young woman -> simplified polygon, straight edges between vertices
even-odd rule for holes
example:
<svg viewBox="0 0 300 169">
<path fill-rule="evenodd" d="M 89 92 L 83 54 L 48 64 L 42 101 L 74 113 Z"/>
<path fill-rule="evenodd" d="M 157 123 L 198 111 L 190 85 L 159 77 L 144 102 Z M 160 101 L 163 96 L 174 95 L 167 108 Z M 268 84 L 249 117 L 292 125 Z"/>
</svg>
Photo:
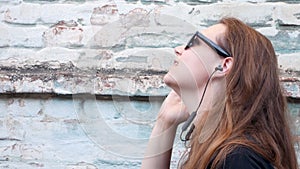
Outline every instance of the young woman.
<svg viewBox="0 0 300 169">
<path fill-rule="evenodd" d="M 286 102 L 279 84 L 277 59 L 271 43 L 267 38 L 239 20 L 234 18 L 223 18 L 219 23 L 195 34 L 186 46 L 175 47 L 177 58 L 169 71 L 164 78 L 165 83 L 173 89 L 164 102 L 161 108 L 154 128 L 151 135 L 146 153 L 142 163 L 142 169 L 165 169 L 170 167 L 171 152 L 178 125 L 185 121 L 181 138 L 187 145 L 187 151 L 182 157 L 178 168 L 191 169 L 284 169 L 297 169 L 297 162 L 286 109 Z"/>
</svg>

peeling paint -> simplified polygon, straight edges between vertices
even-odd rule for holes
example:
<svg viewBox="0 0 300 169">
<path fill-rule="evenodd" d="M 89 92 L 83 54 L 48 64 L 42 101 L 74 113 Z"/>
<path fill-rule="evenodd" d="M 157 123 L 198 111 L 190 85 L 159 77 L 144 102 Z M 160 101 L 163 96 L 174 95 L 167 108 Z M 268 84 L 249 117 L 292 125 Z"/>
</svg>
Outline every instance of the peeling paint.
<svg viewBox="0 0 300 169">
<path fill-rule="evenodd" d="M 219 1 L 213 0 L 203 0 L 199 1 L 187 0 L 172 1 L 164 0 L 143 0 L 113 1 L 105 2 L 101 0 L 91 1 L 79 0 L 73 1 L 5 0 L 0 2 L 3 21 L 0 26 L 0 76 L 0 168 L 87 169 L 107 169 L 120 168 L 135 169 L 140 167 L 143 151 L 142 144 L 136 144 L 132 149 L 130 142 L 138 141 L 145 144 L 156 119 L 161 103 L 170 90 L 163 82 L 163 77 L 167 72 L 175 56 L 173 47 L 185 44 L 195 30 L 201 30 L 216 22 L 223 16 L 236 16 L 267 36 L 272 42 L 278 56 L 281 83 L 289 100 L 289 106 L 296 129 L 292 132 L 298 136 L 300 132 L 299 113 L 300 83 L 299 8 L 300 3 L 292 0 L 288 2 L 268 2 L 264 0 L 243 0 L 233 3 L 228 0 Z M 175 169 L 180 156 L 184 151 L 182 143 L 176 141 L 170 168 Z M 300 152 L 297 153 L 300 161 Z"/>
</svg>

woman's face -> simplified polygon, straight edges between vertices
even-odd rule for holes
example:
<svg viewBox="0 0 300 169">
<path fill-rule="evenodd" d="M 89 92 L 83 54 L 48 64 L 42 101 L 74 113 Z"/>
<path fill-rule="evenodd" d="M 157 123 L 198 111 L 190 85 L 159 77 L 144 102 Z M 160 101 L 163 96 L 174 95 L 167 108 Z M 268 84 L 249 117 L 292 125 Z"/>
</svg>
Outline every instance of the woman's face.
<svg viewBox="0 0 300 169">
<path fill-rule="evenodd" d="M 196 36 L 194 44 L 185 50 L 185 46 L 180 46 L 175 48 L 176 58 L 172 66 L 169 71 L 164 78 L 164 82 L 175 91 L 179 94 L 186 90 L 194 91 L 198 91 L 203 88 L 209 77 L 213 72 L 215 68 L 222 63 L 222 57 L 218 55 L 214 49 L 206 44 L 203 40 Z M 226 26 L 222 24 L 216 24 L 200 32 L 206 37 L 212 41 L 217 44 L 217 39 L 221 39 L 224 34 L 226 29 Z"/>
</svg>

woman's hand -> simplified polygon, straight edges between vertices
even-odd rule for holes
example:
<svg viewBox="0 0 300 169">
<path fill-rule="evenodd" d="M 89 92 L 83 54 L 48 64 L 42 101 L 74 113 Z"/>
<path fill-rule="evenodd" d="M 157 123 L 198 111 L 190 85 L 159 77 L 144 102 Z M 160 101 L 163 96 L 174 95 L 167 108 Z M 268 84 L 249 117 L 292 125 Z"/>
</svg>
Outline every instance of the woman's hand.
<svg viewBox="0 0 300 169">
<path fill-rule="evenodd" d="M 186 107 L 182 101 L 180 96 L 174 91 L 172 90 L 164 101 L 162 105 L 158 116 L 158 120 L 168 124 L 169 125 L 176 125 L 176 126 L 185 121 L 186 121 L 189 116 L 189 114 L 186 108 Z"/>
<path fill-rule="evenodd" d="M 147 148 L 144 158 L 142 162 L 142 169 L 168 169 L 170 166 L 171 154 L 177 127 L 180 123 L 186 120 L 189 116 L 189 114 L 179 95 L 178 95 L 172 90 L 164 101 L 162 105 L 159 113 L 158 118 L 151 134 Z"/>
</svg>

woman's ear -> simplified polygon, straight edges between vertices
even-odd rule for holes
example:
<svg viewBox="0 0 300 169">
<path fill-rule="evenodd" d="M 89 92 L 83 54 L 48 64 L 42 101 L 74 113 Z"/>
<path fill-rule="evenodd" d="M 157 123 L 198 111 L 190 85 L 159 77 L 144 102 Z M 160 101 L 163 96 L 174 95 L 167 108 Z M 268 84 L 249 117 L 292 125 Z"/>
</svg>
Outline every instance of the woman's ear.
<svg viewBox="0 0 300 169">
<path fill-rule="evenodd" d="M 229 73 L 232 68 L 233 64 L 233 57 L 225 57 L 227 58 L 223 59 L 222 64 L 222 69 L 223 67 L 222 73 L 224 73 L 226 75 Z"/>
</svg>

